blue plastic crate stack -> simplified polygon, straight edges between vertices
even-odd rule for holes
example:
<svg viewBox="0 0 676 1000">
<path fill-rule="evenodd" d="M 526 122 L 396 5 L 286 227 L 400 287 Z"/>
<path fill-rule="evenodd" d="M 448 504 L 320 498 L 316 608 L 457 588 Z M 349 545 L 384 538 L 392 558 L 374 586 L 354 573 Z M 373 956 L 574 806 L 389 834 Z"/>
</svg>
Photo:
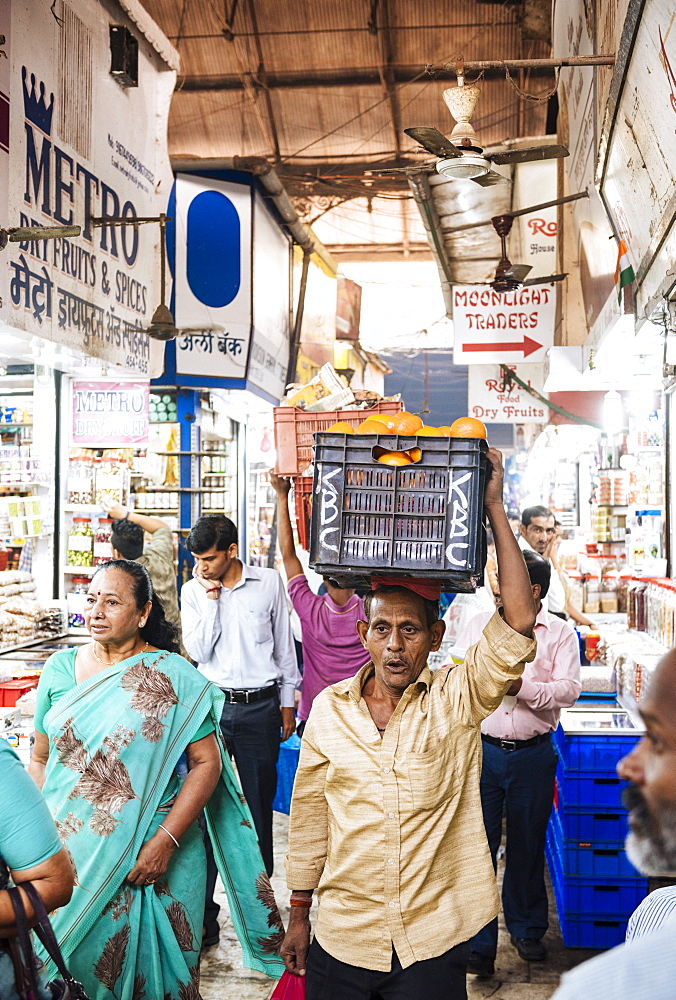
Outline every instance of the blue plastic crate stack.
<svg viewBox="0 0 676 1000">
<path fill-rule="evenodd" d="M 547 834 L 546 854 L 564 943 L 567 947 L 607 949 L 623 942 L 629 916 L 647 894 L 648 883 L 629 862 L 624 849 L 624 842 L 628 829 L 627 812 L 620 799 L 625 783 L 618 778 L 615 765 L 633 748 L 642 733 L 626 711 L 614 705 L 592 706 L 578 703 L 574 708 L 562 713 L 561 722 L 554 736 L 554 744 L 559 756 L 554 804 Z"/>
</svg>

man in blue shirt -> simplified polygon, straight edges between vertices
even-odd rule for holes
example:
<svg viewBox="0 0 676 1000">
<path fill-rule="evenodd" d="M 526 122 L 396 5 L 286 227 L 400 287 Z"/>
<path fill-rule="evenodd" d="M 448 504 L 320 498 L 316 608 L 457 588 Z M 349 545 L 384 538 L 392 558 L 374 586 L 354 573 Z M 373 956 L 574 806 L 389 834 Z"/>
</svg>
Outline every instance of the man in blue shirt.
<svg viewBox="0 0 676 1000">
<path fill-rule="evenodd" d="M 647 695 L 640 704 L 639 710 L 646 727 L 646 734 L 633 751 L 618 764 L 618 775 L 632 784 L 624 792 L 625 805 L 629 808 L 630 831 L 626 844 L 628 859 L 644 874 L 658 876 L 676 873 L 676 650 L 671 650 L 660 662 L 653 675 Z M 553 1000 L 658 1000 L 674 1000 L 676 992 L 676 918 L 673 914 L 653 931 L 594 959 L 566 974 Z"/>
</svg>

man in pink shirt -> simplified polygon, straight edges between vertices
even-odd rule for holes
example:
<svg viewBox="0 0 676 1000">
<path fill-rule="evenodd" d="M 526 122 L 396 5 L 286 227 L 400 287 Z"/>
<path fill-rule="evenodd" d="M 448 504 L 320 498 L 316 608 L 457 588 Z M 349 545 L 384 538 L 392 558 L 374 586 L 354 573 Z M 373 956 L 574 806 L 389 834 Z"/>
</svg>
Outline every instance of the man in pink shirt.
<svg viewBox="0 0 676 1000">
<path fill-rule="evenodd" d="M 542 600 L 547 594 L 551 572 L 550 564 L 534 552 L 526 550 L 524 556 L 530 577 L 537 614 L 534 633 L 537 641 L 537 656 L 511 686 L 500 707 L 482 723 L 483 762 L 480 788 L 485 829 L 495 867 L 502 834 L 502 816 L 506 814 L 506 861 L 502 898 L 506 926 L 519 955 L 526 961 L 542 961 L 547 957 L 542 939 L 548 928 L 548 907 L 544 873 L 544 849 L 547 826 L 552 806 L 557 757 L 550 736 L 557 727 L 561 709 L 576 702 L 581 688 L 578 638 L 570 625 L 543 609 Z M 496 918 L 472 939 L 468 971 L 485 977 L 493 975 L 499 927 Z M 475 615 L 458 641 L 459 648 L 468 648 L 478 640 L 491 614 Z"/>
<path fill-rule="evenodd" d="M 354 590 L 337 587 L 328 577 L 323 577 L 327 594 L 317 596 L 310 588 L 301 563 L 296 554 L 288 504 L 290 481 L 271 474 L 271 483 L 277 494 L 277 520 L 278 540 L 284 563 L 289 596 L 301 622 L 304 669 L 298 718 L 301 724 L 298 730 L 302 734 L 302 724 L 307 720 L 314 698 L 325 688 L 341 680 L 354 676 L 369 659 L 357 632 L 356 621 L 365 620 L 363 603 Z"/>
</svg>

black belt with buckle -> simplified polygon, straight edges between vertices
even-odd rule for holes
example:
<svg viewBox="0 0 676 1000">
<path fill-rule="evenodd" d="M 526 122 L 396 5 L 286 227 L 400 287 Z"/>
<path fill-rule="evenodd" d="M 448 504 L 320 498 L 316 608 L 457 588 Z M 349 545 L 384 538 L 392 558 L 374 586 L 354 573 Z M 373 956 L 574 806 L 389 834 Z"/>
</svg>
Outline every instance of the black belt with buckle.
<svg viewBox="0 0 676 1000">
<path fill-rule="evenodd" d="M 245 704 L 250 704 L 267 699 L 276 695 L 278 691 L 277 683 L 263 688 L 253 689 L 229 689 L 221 688 L 226 698 L 226 702 L 230 703 Z"/>
<path fill-rule="evenodd" d="M 512 751 L 536 746 L 550 739 L 551 731 L 537 736 L 527 740 L 503 739 L 481 733 L 481 739 L 506 751 Z"/>
</svg>

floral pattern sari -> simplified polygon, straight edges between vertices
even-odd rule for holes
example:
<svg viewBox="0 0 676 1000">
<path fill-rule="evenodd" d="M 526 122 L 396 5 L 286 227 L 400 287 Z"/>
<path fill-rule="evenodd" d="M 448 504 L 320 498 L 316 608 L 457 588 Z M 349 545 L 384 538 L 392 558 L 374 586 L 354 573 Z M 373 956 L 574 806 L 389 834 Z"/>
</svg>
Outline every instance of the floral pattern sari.
<svg viewBox="0 0 676 1000">
<path fill-rule="evenodd" d="M 244 966 L 278 977 L 284 969 L 277 955 L 284 930 L 261 858 L 251 817 L 221 739 L 219 724 L 223 694 L 180 656 L 160 651 L 135 655 L 76 685 L 50 708 L 43 722 L 51 745 L 43 791 L 75 866 L 78 881 L 70 904 L 55 913 L 51 919 L 71 974 L 82 983 L 93 1000 L 199 1000 L 199 963 L 207 864 L 199 824 L 193 823 L 173 855 L 165 876 L 154 884 L 138 887 L 126 881 L 144 842 L 154 835 L 180 786 L 175 771 L 179 758 L 208 716 L 213 720 L 223 759 L 222 776 L 205 812 L 215 858 L 226 888 L 232 920 L 242 946 Z"/>
</svg>

